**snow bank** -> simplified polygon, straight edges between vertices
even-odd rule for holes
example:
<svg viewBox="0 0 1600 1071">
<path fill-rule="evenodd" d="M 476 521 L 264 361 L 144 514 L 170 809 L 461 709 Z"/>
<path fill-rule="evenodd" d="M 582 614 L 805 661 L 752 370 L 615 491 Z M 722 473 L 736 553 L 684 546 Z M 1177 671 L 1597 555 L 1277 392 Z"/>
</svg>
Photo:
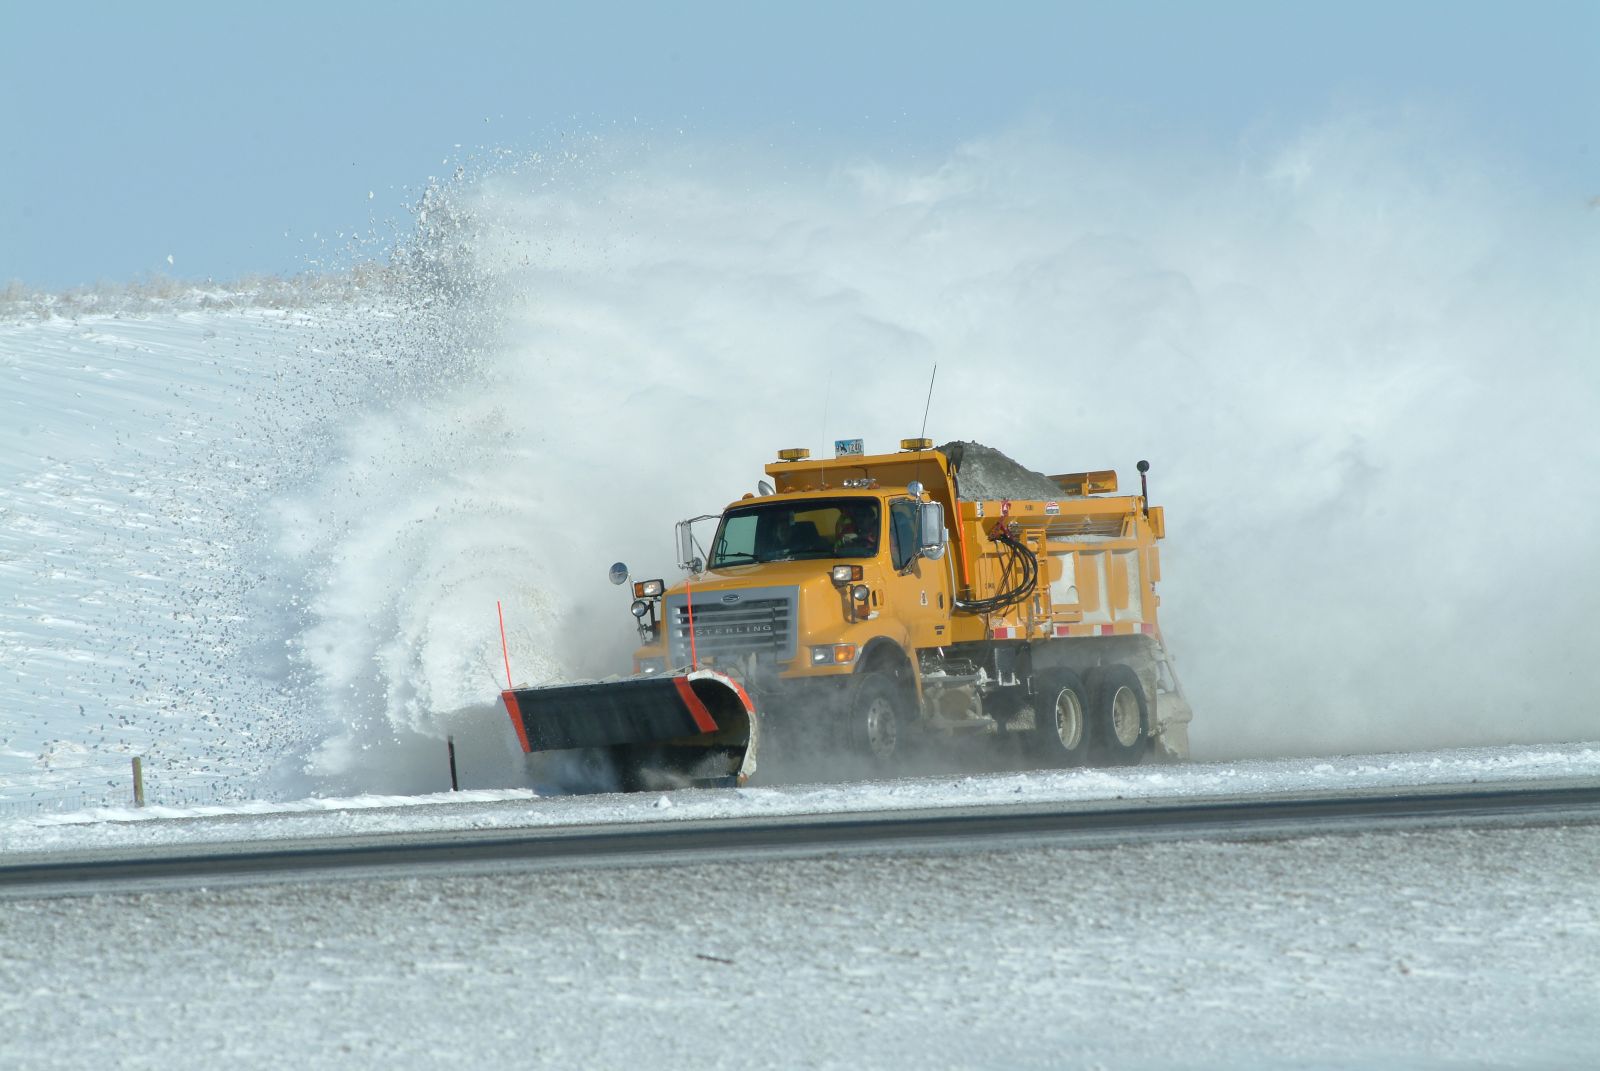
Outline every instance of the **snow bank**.
<svg viewBox="0 0 1600 1071">
<path fill-rule="evenodd" d="M 376 795 L 220 806 L 111 807 L 0 822 L 0 852 L 430 831 L 583 825 L 1046 804 L 1118 799 L 1196 799 L 1291 793 L 1600 778 L 1600 744 L 1538 748 L 1498 748 L 1328 758 L 902 779 L 878 783 L 813 785 L 579 797 L 539 797 L 529 790 L 469 791 L 401 797 Z"/>
</svg>

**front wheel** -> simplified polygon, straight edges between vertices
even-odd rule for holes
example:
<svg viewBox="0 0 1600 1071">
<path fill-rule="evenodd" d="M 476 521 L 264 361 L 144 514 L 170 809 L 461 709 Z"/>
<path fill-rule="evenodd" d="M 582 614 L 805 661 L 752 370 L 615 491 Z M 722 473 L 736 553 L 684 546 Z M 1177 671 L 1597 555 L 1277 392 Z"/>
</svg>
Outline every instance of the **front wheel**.
<svg viewBox="0 0 1600 1071">
<path fill-rule="evenodd" d="M 848 699 L 845 711 L 845 740 L 850 751 L 866 758 L 876 765 L 885 765 L 901 751 L 904 740 L 905 727 L 899 692 L 891 680 L 878 673 L 871 673 L 861 680 Z"/>
</svg>

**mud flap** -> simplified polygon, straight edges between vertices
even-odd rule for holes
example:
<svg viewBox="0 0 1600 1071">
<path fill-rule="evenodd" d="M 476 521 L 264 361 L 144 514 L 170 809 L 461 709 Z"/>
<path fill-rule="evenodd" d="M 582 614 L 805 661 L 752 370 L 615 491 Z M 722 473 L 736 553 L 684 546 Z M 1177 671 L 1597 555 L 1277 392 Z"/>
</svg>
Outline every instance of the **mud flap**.
<svg viewBox="0 0 1600 1071">
<path fill-rule="evenodd" d="M 638 749 L 643 745 L 662 745 L 662 750 L 700 752 L 726 760 L 711 763 L 721 777 L 742 785 L 754 771 L 758 731 L 755 707 L 743 688 L 729 677 L 708 669 L 684 673 L 644 676 L 605 682 L 502 691 L 502 697 L 524 753 L 592 748 Z"/>
</svg>

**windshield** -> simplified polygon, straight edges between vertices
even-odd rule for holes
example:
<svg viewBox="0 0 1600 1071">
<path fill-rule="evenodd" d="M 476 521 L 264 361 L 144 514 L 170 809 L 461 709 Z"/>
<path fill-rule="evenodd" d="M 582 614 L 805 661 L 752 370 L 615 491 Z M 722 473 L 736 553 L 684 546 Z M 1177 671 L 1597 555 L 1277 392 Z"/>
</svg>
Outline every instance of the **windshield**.
<svg viewBox="0 0 1600 1071">
<path fill-rule="evenodd" d="M 776 503 L 731 510 L 725 514 L 718 529 L 709 564 L 709 568 L 785 560 L 874 557 L 878 550 L 881 533 L 880 505 L 873 499 L 807 500 L 790 503 Z"/>
</svg>

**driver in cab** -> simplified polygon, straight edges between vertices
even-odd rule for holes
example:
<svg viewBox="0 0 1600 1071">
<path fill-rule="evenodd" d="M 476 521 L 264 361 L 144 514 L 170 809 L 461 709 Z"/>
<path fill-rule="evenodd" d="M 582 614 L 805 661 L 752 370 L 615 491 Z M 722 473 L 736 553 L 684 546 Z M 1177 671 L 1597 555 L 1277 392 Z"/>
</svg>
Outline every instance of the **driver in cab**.
<svg viewBox="0 0 1600 1071">
<path fill-rule="evenodd" d="M 870 505 L 847 507 L 838 521 L 835 533 L 835 554 L 845 557 L 871 557 L 877 553 L 878 538 L 875 509 Z"/>
</svg>

